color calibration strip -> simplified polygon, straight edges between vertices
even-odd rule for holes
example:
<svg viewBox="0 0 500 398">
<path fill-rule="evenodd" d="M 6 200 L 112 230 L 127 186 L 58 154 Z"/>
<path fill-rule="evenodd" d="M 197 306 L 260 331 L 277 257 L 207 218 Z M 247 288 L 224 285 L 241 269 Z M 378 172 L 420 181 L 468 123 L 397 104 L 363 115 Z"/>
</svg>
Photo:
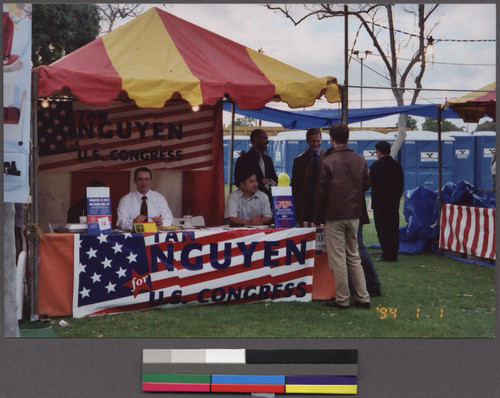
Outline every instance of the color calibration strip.
<svg viewBox="0 0 500 398">
<path fill-rule="evenodd" d="M 143 392 L 222 392 L 245 393 L 334 394 L 357 394 L 357 350 L 269 350 L 223 349 L 143 349 Z"/>
</svg>

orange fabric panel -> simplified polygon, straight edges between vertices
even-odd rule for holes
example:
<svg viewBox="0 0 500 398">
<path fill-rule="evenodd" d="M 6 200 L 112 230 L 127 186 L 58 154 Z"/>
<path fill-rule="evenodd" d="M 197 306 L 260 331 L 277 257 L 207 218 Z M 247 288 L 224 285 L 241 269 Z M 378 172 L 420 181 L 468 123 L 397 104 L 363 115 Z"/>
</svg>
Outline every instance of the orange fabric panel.
<svg viewBox="0 0 500 398">
<path fill-rule="evenodd" d="M 39 244 L 38 285 L 38 310 L 39 314 L 46 314 L 50 316 L 63 316 L 72 314 L 74 259 L 74 234 L 69 234 L 51 233 L 49 234 L 44 234 Z"/>
<path fill-rule="evenodd" d="M 332 272 L 329 267 L 328 260 L 328 256 L 326 252 L 321 252 L 323 253 L 315 254 L 313 275 L 312 296 L 312 300 L 328 300 L 335 296 L 335 280 Z"/>
</svg>

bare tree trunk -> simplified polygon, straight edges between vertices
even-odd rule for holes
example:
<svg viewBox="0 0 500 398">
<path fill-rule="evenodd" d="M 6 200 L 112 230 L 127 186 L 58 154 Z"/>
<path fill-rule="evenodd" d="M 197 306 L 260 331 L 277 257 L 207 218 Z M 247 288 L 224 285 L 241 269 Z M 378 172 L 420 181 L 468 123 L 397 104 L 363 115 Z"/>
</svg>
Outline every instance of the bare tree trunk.
<svg viewBox="0 0 500 398">
<path fill-rule="evenodd" d="M 4 337 L 20 337 L 19 332 L 17 316 L 16 293 L 16 273 L 15 238 L 14 230 L 15 210 L 14 203 L 4 203 L 3 208 L 4 232 L 4 257 L 3 261 L 4 275 Z"/>
<path fill-rule="evenodd" d="M 396 157 L 398 153 L 406 138 L 406 128 L 407 116 L 408 115 L 400 113 L 399 116 L 397 125 L 398 127 L 398 133 L 394 142 L 391 148 L 391 150 L 390 155 L 394 158 Z"/>
<path fill-rule="evenodd" d="M 426 42 L 437 23 L 425 30 L 429 18 L 440 5 L 429 5 L 419 4 L 416 13 L 409 8 L 404 10 L 418 18 L 418 34 L 411 36 L 418 37 L 418 46 L 406 66 L 398 64 L 398 54 L 403 46 L 409 46 L 409 40 L 404 41 L 396 36 L 395 20 L 398 16 L 393 14 L 394 4 L 372 4 L 370 5 L 360 5 L 355 9 L 349 10 L 349 15 L 355 16 L 360 22 L 371 39 L 387 70 L 393 94 L 396 100 L 397 106 L 404 106 L 404 100 L 403 95 L 405 91 L 406 80 L 419 63 L 420 69 L 414 79 L 415 83 L 411 104 L 415 104 L 422 87 L 421 83 L 426 67 L 425 53 L 426 49 Z M 346 11 L 341 9 L 342 5 L 334 3 L 324 3 L 304 6 L 306 13 L 301 17 L 293 17 L 291 5 L 277 6 L 267 4 L 268 9 L 281 12 L 296 25 L 312 16 L 316 16 L 319 20 L 330 17 L 345 17 Z M 398 134 L 391 150 L 391 156 L 395 157 L 399 151 L 406 137 L 407 114 L 400 114 L 398 121 Z M 379 10 L 385 10 L 387 17 L 387 30 L 388 38 L 383 40 L 384 35 L 376 31 L 380 21 Z"/>
</svg>

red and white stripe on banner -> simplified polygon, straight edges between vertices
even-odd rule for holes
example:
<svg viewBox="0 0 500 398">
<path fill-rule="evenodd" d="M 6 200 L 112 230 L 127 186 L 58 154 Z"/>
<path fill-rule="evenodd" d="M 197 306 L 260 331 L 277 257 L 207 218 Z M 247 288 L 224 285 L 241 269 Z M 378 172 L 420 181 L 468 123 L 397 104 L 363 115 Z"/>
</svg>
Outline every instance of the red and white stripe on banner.
<svg viewBox="0 0 500 398">
<path fill-rule="evenodd" d="M 441 214 L 439 246 L 440 248 L 468 254 L 478 257 L 492 259 L 496 259 L 496 243 L 495 245 L 496 230 L 495 221 L 496 213 L 495 209 L 464 206 L 449 204 L 443 204 Z"/>
</svg>

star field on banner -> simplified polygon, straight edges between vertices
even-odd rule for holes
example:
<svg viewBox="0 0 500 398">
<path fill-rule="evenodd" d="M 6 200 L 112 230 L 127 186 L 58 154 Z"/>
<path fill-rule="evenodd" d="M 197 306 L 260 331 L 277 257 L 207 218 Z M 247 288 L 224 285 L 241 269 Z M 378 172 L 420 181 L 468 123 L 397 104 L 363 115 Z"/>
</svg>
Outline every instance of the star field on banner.
<svg viewBox="0 0 500 398">
<path fill-rule="evenodd" d="M 146 309 L 154 307 L 169 307 L 230 302 L 249 302 L 263 300 L 298 301 L 311 301 L 311 295 L 315 245 L 315 229 L 308 228 L 279 230 L 231 229 L 216 228 L 212 229 L 150 234 L 116 234 L 93 236 L 74 234 L 74 254 L 75 262 L 73 297 L 73 316 L 78 317 Z"/>
<path fill-rule="evenodd" d="M 212 143 L 214 131 L 214 107 L 201 107 L 198 112 L 193 112 L 190 106 L 184 103 L 171 104 L 163 108 L 139 108 L 133 104 L 125 103 L 114 103 L 105 108 L 83 104 L 76 101 L 51 101 L 48 108 L 38 107 L 38 142 L 40 149 L 40 170 L 55 170 L 74 171 L 103 169 L 108 170 L 129 170 L 144 166 L 154 169 L 185 170 L 210 170 L 213 165 Z"/>
</svg>

